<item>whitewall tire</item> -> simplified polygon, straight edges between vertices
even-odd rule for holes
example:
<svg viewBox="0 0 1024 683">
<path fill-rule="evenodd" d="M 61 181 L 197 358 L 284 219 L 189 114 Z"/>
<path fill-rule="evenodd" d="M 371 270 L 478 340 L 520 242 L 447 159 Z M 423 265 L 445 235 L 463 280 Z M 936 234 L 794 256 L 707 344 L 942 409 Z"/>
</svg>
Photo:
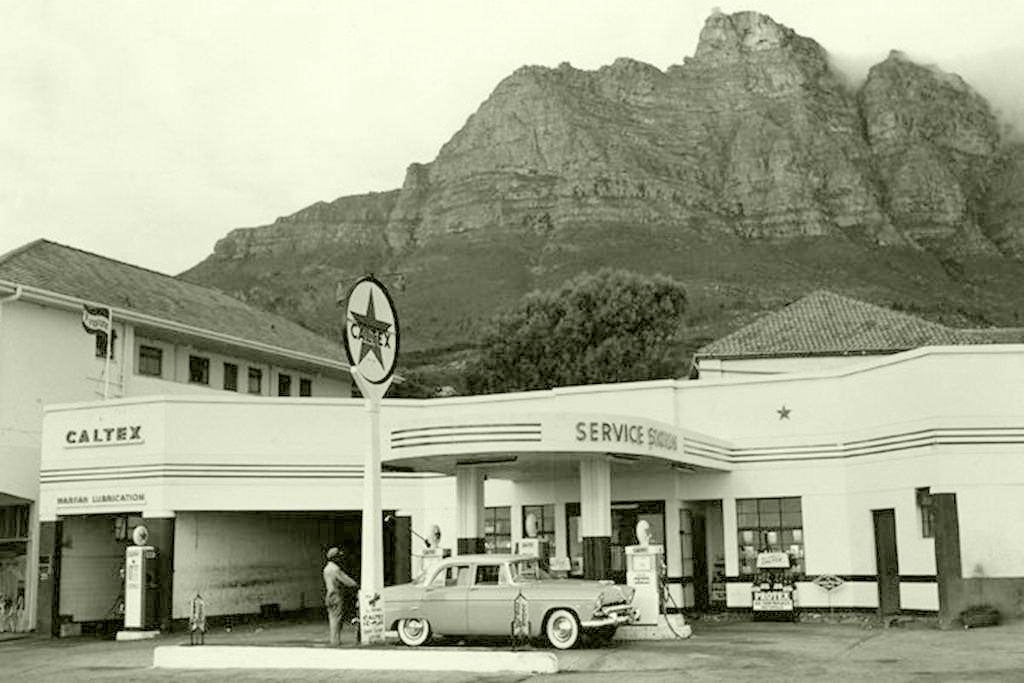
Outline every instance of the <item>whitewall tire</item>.
<svg viewBox="0 0 1024 683">
<path fill-rule="evenodd" d="M 412 618 L 408 619 L 400 619 L 397 625 L 397 633 L 400 640 L 406 646 L 414 647 L 422 645 L 429 641 L 431 635 L 431 631 L 429 623 L 426 619 L 418 618 Z"/>
<path fill-rule="evenodd" d="M 576 646 L 580 638 L 580 626 L 579 621 L 573 612 L 565 609 L 556 609 L 549 615 L 545 627 L 545 633 L 550 644 L 555 648 L 565 650 Z"/>
</svg>

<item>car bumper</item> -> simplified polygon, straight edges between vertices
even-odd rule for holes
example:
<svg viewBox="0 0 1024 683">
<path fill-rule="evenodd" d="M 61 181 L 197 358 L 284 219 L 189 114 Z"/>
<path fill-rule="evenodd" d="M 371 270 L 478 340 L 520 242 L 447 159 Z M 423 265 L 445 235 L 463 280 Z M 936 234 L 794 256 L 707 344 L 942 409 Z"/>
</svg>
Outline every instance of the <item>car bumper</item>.
<svg viewBox="0 0 1024 683">
<path fill-rule="evenodd" d="M 637 611 L 633 608 L 628 611 L 618 612 L 614 614 L 599 617 L 595 617 L 589 620 L 581 621 L 580 626 L 584 629 L 589 629 L 629 624 L 636 620 L 637 616 Z"/>
</svg>

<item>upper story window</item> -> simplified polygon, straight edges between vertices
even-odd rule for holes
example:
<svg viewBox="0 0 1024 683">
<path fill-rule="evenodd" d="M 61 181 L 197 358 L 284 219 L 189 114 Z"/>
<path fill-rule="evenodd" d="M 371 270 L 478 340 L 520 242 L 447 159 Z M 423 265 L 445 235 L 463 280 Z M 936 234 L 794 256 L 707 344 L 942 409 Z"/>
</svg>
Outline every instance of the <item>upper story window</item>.
<svg viewBox="0 0 1024 683">
<path fill-rule="evenodd" d="M 107 358 L 107 334 L 104 332 L 94 332 L 95 342 L 95 356 L 98 358 Z M 113 333 L 113 344 L 110 351 L 110 357 L 112 361 L 115 355 L 117 336 L 116 329 Z"/>
<path fill-rule="evenodd" d="M 189 355 L 189 382 L 208 385 L 209 383 L 209 359 L 204 357 Z"/>
<path fill-rule="evenodd" d="M 300 378 L 299 383 L 299 393 L 300 397 L 312 397 L 312 380 L 307 378 Z"/>
<path fill-rule="evenodd" d="M 291 376 L 286 374 L 278 374 L 278 396 L 291 396 Z"/>
<path fill-rule="evenodd" d="M 162 377 L 162 349 L 143 345 L 139 347 L 139 357 L 137 370 L 138 374 L 158 377 Z"/>
<path fill-rule="evenodd" d="M 233 391 L 238 391 L 238 366 L 235 364 L 225 362 L 223 366 L 223 386 L 224 390 Z"/>
<path fill-rule="evenodd" d="M 253 394 L 262 394 L 262 370 L 258 368 L 249 368 L 248 373 L 248 393 Z"/>
</svg>

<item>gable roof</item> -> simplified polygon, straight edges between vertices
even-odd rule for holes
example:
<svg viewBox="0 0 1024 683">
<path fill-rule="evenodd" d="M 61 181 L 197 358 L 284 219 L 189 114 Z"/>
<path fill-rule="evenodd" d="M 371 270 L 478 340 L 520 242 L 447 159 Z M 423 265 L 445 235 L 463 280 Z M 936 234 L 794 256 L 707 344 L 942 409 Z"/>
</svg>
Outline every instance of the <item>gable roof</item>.
<svg viewBox="0 0 1024 683">
<path fill-rule="evenodd" d="M 950 345 L 1024 342 L 1024 329 L 1013 328 L 967 329 L 952 328 L 917 317 L 820 289 L 698 350 L 697 358 L 740 358 L 878 354 L 893 353 L 929 345 Z"/>
<path fill-rule="evenodd" d="M 145 323 L 157 327 L 167 326 L 195 334 L 209 336 L 223 342 L 259 348 L 265 351 L 306 360 L 337 369 L 347 368 L 344 351 L 341 346 L 285 318 L 253 307 L 218 291 L 187 282 L 174 277 L 40 238 L 0 257 L 0 281 L 113 308 L 114 318 L 140 318 Z"/>
</svg>

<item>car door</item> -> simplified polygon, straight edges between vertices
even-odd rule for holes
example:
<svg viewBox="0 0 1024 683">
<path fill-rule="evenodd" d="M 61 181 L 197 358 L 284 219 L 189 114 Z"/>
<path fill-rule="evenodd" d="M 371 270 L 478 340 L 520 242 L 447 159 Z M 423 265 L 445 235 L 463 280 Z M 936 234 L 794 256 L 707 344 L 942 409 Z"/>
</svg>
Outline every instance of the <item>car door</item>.
<svg viewBox="0 0 1024 683">
<path fill-rule="evenodd" d="M 422 614 L 429 621 L 434 632 L 440 634 L 466 634 L 466 604 L 467 592 L 471 583 L 471 566 L 467 564 L 450 564 L 438 569 L 434 576 L 424 587 L 422 602 Z"/>
<path fill-rule="evenodd" d="M 480 562 L 474 566 L 472 585 L 468 588 L 467 603 L 467 633 L 478 635 L 510 635 L 514 601 L 519 588 L 511 583 L 507 568 L 502 562 Z"/>
</svg>

